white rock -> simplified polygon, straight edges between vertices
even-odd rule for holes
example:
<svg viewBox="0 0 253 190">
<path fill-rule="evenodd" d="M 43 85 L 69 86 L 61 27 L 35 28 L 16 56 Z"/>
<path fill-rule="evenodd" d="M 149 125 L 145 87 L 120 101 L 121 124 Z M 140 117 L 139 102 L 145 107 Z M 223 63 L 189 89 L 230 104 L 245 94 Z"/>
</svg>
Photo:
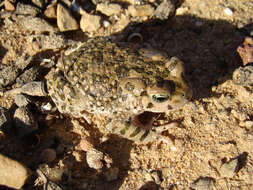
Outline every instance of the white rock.
<svg viewBox="0 0 253 190">
<path fill-rule="evenodd" d="M 83 32 L 93 32 L 97 30 L 101 27 L 101 17 L 96 15 L 84 14 L 83 13 L 80 23 L 80 28 L 81 28 Z"/>
<path fill-rule="evenodd" d="M 65 7 L 60 4 L 58 4 L 57 7 L 57 23 L 58 27 L 60 30 L 61 31 L 67 31 L 76 30 L 80 27 L 79 26 L 77 22 L 74 17 L 70 14 L 69 10 L 65 8 Z"/>
<path fill-rule="evenodd" d="M 117 4 L 112 3 L 112 4 L 101 3 L 97 5 L 96 10 L 99 11 L 104 14 L 108 16 L 110 16 L 116 14 L 120 14 L 120 13 L 122 10 L 121 6 Z"/>
<path fill-rule="evenodd" d="M 224 9 L 224 13 L 229 16 L 233 16 L 233 11 L 229 8 L 228 7 Z"/>
</svg>

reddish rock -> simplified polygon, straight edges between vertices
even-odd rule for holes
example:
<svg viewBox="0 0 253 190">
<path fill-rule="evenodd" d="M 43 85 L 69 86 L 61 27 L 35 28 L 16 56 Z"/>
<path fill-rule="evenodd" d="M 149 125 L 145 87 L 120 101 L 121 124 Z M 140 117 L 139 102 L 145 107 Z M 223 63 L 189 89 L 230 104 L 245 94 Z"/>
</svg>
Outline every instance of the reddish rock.
<svg viewBox="0 0 253 190">
<path fill-rule="evenodd" d="M 239 46 L 237 49 L 237 51 L 241 57 L 242 61 L 243 61 L 243 65 L 247 65 L 248 63 L 252 63 L 253 61 L 253 38 L 249 37 L 246 37 L 242 46 Z"/>
</svg>

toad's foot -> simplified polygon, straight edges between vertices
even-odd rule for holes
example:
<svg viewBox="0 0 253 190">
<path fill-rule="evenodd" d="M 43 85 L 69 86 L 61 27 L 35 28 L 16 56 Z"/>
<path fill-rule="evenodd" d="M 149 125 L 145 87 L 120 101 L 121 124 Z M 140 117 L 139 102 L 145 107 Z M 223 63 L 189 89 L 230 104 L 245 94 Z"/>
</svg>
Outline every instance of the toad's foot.
<svg viewBox="0 0 253 190">
<path fill-rule="evenodd" d="M 174 127 L 176 122 L 162 126 L 155 127 L 153 127 L 159 129 L 155 131 L 144 129 L 144 128 L 136 124 L 136 122 L 135 122 L 114 121 L 113 121 L 107 125 L 107 128 L 111 133 L 116 134 L 123 137 L 133 141 L 137 144 L 146 144 L 152 142 L 163 142 L 169 145 L 174 152 L 176 149 L 173 140 L 169 138 L 162 135 L 161 133 L 169 128 Z"/>
</svg>

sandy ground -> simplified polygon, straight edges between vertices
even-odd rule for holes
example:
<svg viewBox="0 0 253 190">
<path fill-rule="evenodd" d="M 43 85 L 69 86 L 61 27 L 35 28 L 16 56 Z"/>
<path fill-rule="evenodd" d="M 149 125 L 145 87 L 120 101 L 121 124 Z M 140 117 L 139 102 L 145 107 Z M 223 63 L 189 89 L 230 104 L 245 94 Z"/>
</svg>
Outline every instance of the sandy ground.
<svg viewBox="0 0 253 190">
<path fill-rule="evenodd" d="M 0 146 L 0 151 L 34 169 L 38 166 L 37 160 L 43 147 L 61 147 L 56 160 L 48 165 L 52 170 L 61 169 L 65 171 L 67 176 L 65 180 L 57 181 L 68 189 L 98 189 L 125 190 L 129 189 L 138 190 L 164 189 L 177 190 L 189 189 L 244 190 L 253 190 L 253 96 L 252 89 L 233 83 L 232 78 L 233 71 L 242 65 L 241 61 L 236 49 L 253 30 L 252 24 L 253 18 L 253 2 L 249 0 L 232 0 L 228 1 L 216 0 L 211 1 L 205 0 L 186 0 L 177 3 L 177 9 L 176 16 L 165 22 L 151 22 L 143 24 L 138 29 L 143 36 L 145 42 L 149 42 L 152 46 L 164 51 L 170 56 L 176 56 L 183 60 L 186 66 L 186 77 L 191 83 L 194 94 L 191 102 L 187 103 L 182 109 L 174 111 L 167 115 L 162 115 L 157 119 L 165 123 L 177 121 L 179 125 L 166 131 L 164 135 L 174 139 L 177 150 L 172 150 L 169 145 L 155 142 L 147 145 L 135 145 L 130 141 L 114 136 L 102 143 L 98 143 L 103 131 L 99 131 L 95 126 L 89 126 L 84 122 L 75 119 L 74 125 L 70 123 L 71 118 L 60 116 L 51 123 L 41 122 L 42 128 L 40 135 L 42 145 L 38 147 L 29 147 L 17 140 L 14 134 L 7 135 Z M 85 152 L 78 148 L 81 140 L 87 136 L 91 136 L 96 148 L 111 156 L 114 162 L 113 167 L 118 169 L 117 179 L 112 181 L 107 179 L 108 175 L 107 170 L 96 171 L 88 167 L 85 157 Z M 12 64 L 26 47 L 21 41 L 27 42 L 27 34 L 21 30 L 17 30 L 16 26 L 6 28 L 1 22 L 0 36 L 2 45 L 0 54 L 3 64 Z M 1 100 L 1 106 L 10 107 L 13 99 L 3 96 Z M 198 179 L 205 179 L 211 184 L 208 188 L 197 183 Z M 27 189 L 35 188 L 31 182 L 26 185 Z M 233 167 L 230 162 L 237 159 L 237 164 Z M 7 52 L 8 47 L 12 47 L 14 52 Z M 226 8 L 232 11 L 231 15 L 225 12 Z M 95 118 L 93 123 L 100 123 L 99 119 Z M 8 39 L 3 38 L 8 35 Z"/>
</svg>

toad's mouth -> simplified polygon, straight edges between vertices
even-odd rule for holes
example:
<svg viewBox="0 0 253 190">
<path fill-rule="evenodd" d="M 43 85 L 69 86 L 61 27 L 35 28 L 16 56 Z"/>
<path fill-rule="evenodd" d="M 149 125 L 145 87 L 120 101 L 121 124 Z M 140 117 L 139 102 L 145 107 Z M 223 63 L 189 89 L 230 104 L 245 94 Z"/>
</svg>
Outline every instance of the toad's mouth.
<svg viewBox="0 0 253 190">
<path fill-rule="evenodd" d="M 161 103 L 167 101 L 169 99 L 169 95 L 165 93 L 161 93 L 163 94 L 156 94 L 152 95 L 152 99 L 154 102 Z"/>
</svg>

